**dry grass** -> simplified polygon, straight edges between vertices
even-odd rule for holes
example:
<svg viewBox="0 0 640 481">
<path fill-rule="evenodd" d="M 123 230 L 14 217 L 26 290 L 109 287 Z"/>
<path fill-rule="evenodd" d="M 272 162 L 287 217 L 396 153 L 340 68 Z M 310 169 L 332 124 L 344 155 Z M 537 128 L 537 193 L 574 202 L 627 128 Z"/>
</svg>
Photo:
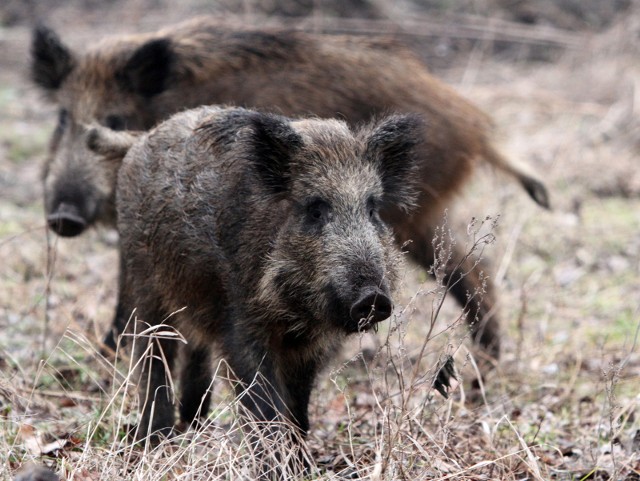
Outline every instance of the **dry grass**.
<svg viewBox="0 0 640 481">
<path fill-rule="evenodd" d="M 538 64 L 498 61 L 479 45 L 468 62 L 458 62 L 440 73 L 497 118 L 508 151 L 531 164 L 548 180 L 555 209 L 550 213 L 537 210 L 514 185 L 481 170 L 449 217 L 461 233 L 472 217 L 500 216 L 496 227 L 487 222 L 456 238 L 471 250 L 478 240 L 500 291 L 505 353 L 498 367 L 485 378 L 481 394 L 471 396 L 468 386 L 475 373 L 465 328 L 459 327 L 461 311 L 426 274 L 408 265 L 396 316 L 375 336 L 356 337 L 339 361 L 322 375 L 311 401 L 311 429 L 306 445 L 313 472 L 308 479 L 573 480 L 640 480 L 640 423 L 638 416 L 640 365 L 637 342 L 640 323 L 640 179 L 638 172 L 638 18 L 630 15 L 610 30 L 595 36 L 554 63 Z M 97 355 L 96 345 L 114 309 L 116 259 L 113 234 L 96 230 L 77 240 L 50 238 L 48 251 L 37 168 L 54 117 L 16 75 L 0 74 L 0 167 L 0 416 L 0 475 L 0 480 L 11 480 L 17 469 L 29 462 L 44 463 L 68 480 L 253 479 L 257 455 L 221 365 L 212 384 L 214 403 L 206 422 L 155 448 L 131 446 L 126 433 L 136 422 L 136 403 L 128 358 L 123 351 L 116 366 Z M 447 401 L 430 388 L 438 364 L 451 353 L 464 380 Z M 280 439 L 270 444 L 283 460 L 292 453 Z M 15 30 L 20 45 L 25 43 L 26 31 Z"/>
</svg>

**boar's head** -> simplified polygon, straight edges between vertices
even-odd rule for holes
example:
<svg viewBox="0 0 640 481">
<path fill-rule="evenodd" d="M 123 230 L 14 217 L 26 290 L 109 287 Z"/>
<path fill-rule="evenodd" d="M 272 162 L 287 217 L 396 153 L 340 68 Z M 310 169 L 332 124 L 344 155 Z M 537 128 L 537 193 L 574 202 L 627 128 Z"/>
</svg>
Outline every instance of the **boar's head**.
<svg viewBox="0 0 640 481">
<path fill-rule="evenodd" d="M 116 176 L 122 156 L 111 156 L 98 155 L 87 148 L 88 125 L 97 124 L 115 131 L 130 130 L 145 130 L 153 126 L 166 113 L 157 111 L 154 99 L 166 89 L 171 77 L 172 53 L 169 39 L 147 39 L 143 37 L 124 37 L 99 44 L 89 52 L 80 55 L 63 44 L 54 31 L 40 25 L 34 31 L 31 49 L 32 60 L 31 71 L 32 80 L 59 109 L 58 121 L 50 143 L 50 147 L 43 172 L 46 217 L 50 228 L 62 236 L 76 236 L 98 221 L 114 227 L 115 223 L 114 193 Z"/>
<path fill-rule="evenodd" d="M 286 124 L 261 115 L 255 120 L 253 141 L 257 171 L 273 200 L 282 200 L 288 213 L 278 230 L 260 284 L 259 295 L 270 311 L 294 313 L 293 319 L 304 319 L 289 328 L 306 339 L 315 329 L 308 324 L 314 320 L 327 320 L 333 327 L 347 333 L 370 329 L 391 315 L 393 306 L 391 296 L 397 281 L 400 254 L 395 246 L 391 230 L 382 219 L 381 213 L 386 209 L 409 210 L 416 202 L 415 178 L 418 166 L 414 153 L 423 133 L 422 119 L 413 115 L 392 115 L 377 121 L 354 132 L 343 122 L 309 119 Z"/>
</svg>

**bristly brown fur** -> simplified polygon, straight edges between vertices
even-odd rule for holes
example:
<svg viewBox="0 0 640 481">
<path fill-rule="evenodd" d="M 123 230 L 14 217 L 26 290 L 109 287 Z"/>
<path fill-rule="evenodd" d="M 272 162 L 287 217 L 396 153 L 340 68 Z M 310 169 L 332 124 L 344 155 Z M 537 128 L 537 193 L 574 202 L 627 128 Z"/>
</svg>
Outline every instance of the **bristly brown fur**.
<svg viewBox="0 0 640 481">
<path fill-rule="evenodd" d="M 181 418 L 190 424 L 198 412 L 206 416 L 210 348 L 217 346 L 240 383 L 237 388 L 244 406 L 259 422 L 287 418 L 305 435 L 309 427 L 307 406 L 316 375 L 347 335 L 369 329 L 391 315 L 391 297 L 397 282 L 400 256 L 390 230 L 380 217 L 381 206 L 396 207 L 413 204 L 415 151 L 421 145 L 421 124 L 417 116 L 390 116 L 353 131 L 342 121 L 313 119 L 296 121 L 279 116 L 236 108 L 202 107 L 173 116 L 136 142 L 128 153 L 118 175 L 117 204 L 122 262 L 121 300 L 126 313 L 135 308 L 139 324 L 158 325 L 164 321 L 176 326 L 188 340 L 188 371 L 182 377 Z M 139 437 L 173 428 L 173 407 L 165 378 L 165 364 L 172 368 L 178 347 L 174 339 L 138 340 L 138 357 L 152 346 L 163 351 L 147 359 L 140 387 L 142 414 Z M 396 183 L 408 188 L 395 189 Z"/>
<path fill-rule="evenodd" d="M 99 124 L 115 130 L 146 130 L 177 111 L 205 104 L 234 104 L 290 116 L 340 117 L 354 126 L 387 112 L 416 113 L 424 119 L 424 142 L 417 156 L 420 161 L 417 173 L 418 207 L 409 217 L 402 206 L 384 211 L 383 218 L 393 226 L 399 246 L 410 240 L 409 255 L 428 270 L 434 261 L 432 241 L 434 229 L 450 199 L 468 179 L 478 158 L 515 177 L 539 204 L 548 205 L 547 191 L 542 183 L 502 156 L 492 143 L 492 122 L 486 115 L 432 75 L 415 55 L 395 41 L 348 36 L 317 35 L 296 31 L 231 28 L 205 17 L 152 33 L 105 39 L 81 54 L 70 50 L 50 30 L 36 29 L 32 47 L 32 77 L 61 108 L 61 116 L 45 171 L 45 206 L 51 227 L 62 235 L 76 235 L 94 222 L 115 223 L 114 196 L 117 162 L 105 162 L 87 148 L 87 124 Z M 470 302 L 468 317 L 474 328 L 474 338 L 496 358 L 499 353 L 499 324 L 494 309 L 493 289 L 489 283 L 481 304 Z M 472 262 L 457 266 L 463 255 L 457 251 L 444 279 L 454 285 L 453 293 L 462 305 L 467 305 L 467 293 L 478 291 L 477 274 L 462 275 L 472 269 Z M 129 318 L 119 307 L 116 321 Z M 108 335 L 107 344 L 115 346 L 113 335 Z"/>
</svg>

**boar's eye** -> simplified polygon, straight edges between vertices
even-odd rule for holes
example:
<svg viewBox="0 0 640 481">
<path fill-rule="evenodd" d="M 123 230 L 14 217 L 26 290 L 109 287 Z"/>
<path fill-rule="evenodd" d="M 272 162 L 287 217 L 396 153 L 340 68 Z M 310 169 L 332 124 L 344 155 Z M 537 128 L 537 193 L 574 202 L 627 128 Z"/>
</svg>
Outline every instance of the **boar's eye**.
<svg viewBox="0 0 640 481">
<path fill-rule="evenodd" d="M 310 223 L 317 224 L 323 223 L 328 220 L 329 216 L 330 207 L 328 203 L 321 199 L 314 199 L 307 204 L 306 209 L 307 218 Z"/>
<path fill-rule="evenodd" d="M 61 130 L 64 130 L 68 124 L 69 118 L 69 111 L 66 109 L 62 108 L 59 110 L 58 117 L 58 123 L 57 128 Z"/>
<path fill-rule="evenodd" d="M 124 116 L 117 115 L 108 115 L 105 120 L 104 125 L 108 128 L 115 131 L 120 131 L 125 130 L 127 126 L 127 122 Z"/>
<path fill-rule="evenodd" d="M 379 220 L 378 219 L 379 205 L 379 201 L 375 198 L 374 197 L 370 197 L 367 201 L 366 207 L 368 215 L 370 220 L 375 221 Z"/>
</svg>

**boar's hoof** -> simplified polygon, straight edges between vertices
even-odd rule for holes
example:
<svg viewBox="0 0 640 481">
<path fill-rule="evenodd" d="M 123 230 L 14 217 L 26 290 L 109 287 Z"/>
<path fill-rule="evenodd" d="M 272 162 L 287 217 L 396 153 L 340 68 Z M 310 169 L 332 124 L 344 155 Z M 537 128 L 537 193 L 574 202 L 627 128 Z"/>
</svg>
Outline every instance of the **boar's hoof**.
<svg viewBox="0 0 640 481">
<path fill-rule="evenodd" d="M 393 308 L 393 304 L 389 297 L 377 288 L 365 289 L 360 297 L 352 306 L 350 310 L 350 314 L 352 321 L 356 322 L 358 326 L 358 330 L 365 330 L 371 327 L 375 324 L 390 317 Z"/>
<path fill-rule="evenodd" d="M 61 204 L 59 208 L 53 213 L 47 216 L 47 222 L 50 228 L 59 235 L 65 237 L 73 237 L 79 235 L 85 230 L 87 223 L 83 218 L 78 215 L 75 208 L 66 204 Z"/>
</svg>

